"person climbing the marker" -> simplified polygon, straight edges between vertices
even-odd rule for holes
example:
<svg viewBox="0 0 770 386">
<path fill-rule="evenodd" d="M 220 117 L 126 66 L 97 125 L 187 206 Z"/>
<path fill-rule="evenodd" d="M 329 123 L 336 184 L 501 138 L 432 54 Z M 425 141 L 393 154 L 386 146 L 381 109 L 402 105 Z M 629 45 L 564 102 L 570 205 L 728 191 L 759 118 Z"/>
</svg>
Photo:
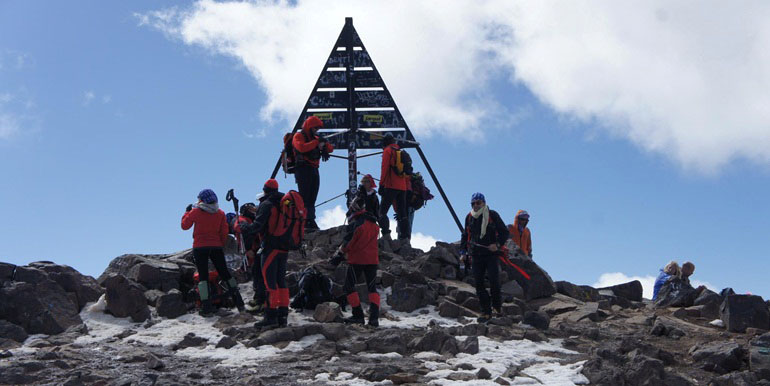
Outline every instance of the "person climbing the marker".
<svg viewBox="0 0 770 386">
<path fill-rule="evenodd" d="M 513 224 L 508 225 L 508 230 L 512 240 L 521 252 L 523 254 L 530 259 L 532 258 L 532 251 L 531 232 L 527 226 L 530 216 L 525 210 L 519 210 L 517 213 Z"/>
<path fill-rule="evenodd" d="M 392 204 L 396 212 L 399 239 L 410 239 L 411 235 L 411 230 L 409 226 L 406 201 L 407 175 L 399 171 L 397 165 L 397 159 L 400 149 L 391 133 L 387 133 L 383 138 L 384 149 L 382 156 L 380 184 L 378 191 L 381 197 L 381 201 L 379 217 L 379 224 L 382 230 L 383 236 L 389 237 L 390 233 L 390 223 L 387 214 Z"/>
<path fill-rule="evenodd" d="M 256 328 L 282 327 L 287 325 L 289 300 L 289 291 L 286 285 L 285 275 L 289 250 L 299 249 L 305 231 L 305 209 L 300 194 L 294 190 L 282 195 L 278 190 L 277 180 L 271 179 L 265 183 L 264 188 L 267 198 L 260 203 L 255 220 L 251 225 L 257 233 L 262 235 L 261 272 L 268 295 L 268 307 L 265 311 L 265 318 L 261 321 L 254 324 Z"/>
<path fill-rule="evenodd" d="M 342 244 L 329 262 L 335 266 L 342 262 L 346 254 L 348 264 L 345 282 L 343 289 L 352 308 L 352 316 L 343 320 L 345 323 L 356 324 L 365 324 L 365 318 L 360 299 L 355 287 L 359 277 L 363 276 L 366 281 L 369 304 L 369 325 L 375 327 L 379 326 L 380 297 L 376 289 L 376 278 L 379 261 L 378 256 L 378 242 L 379 228 L 376 223 L 377 218 L 365 208 L 365 201 L 357 197 L 351 204 L 349 211 L 347 231 Z"/>
<path fill-rule="evenodd" d="M 364 208 L 366 211 L 376 217 L 379 216 L 379 201 L 375 189 L 377 186 L 373 177 L 369 174 L 365 174 L 361 180 L 361 185 L 359 185 L 357 193 L 357 198 L 360 198 L 365 203 Z"/>
<path fill-rule="evenodd" d="M 198 289 L 202 307 L 199 314 L 206 316 L 210 315 L 215 311 L 210 299 L 209 272 L 209 259 L 214 265 L 219 276 L 226 284 L 227 290 L 240 312 L 244 309 L 244 304 L 236 281 L 231 275 L 226 265 L 223 248 L 228 236 L 228 226 L 225 213 L 219 209 L 217 196 L 211 189 L 204 189 L 197 196 L 199 202 L 187 206 L 186 211 L 181 220 L 181 229 L 187 230 L 194 226 L 193 233 L 193 255 L 199 276 Z"/>
<path fill-rule="evenodd" d="M 483 193 L 473 193 L 471 200 L 472 209 L 465 219 L 465 226 L 461 236 L 461 261 L 465 262 L 470 257 L 477 295 L 479 299 L 482 315 L 478 320 L 481 324 L 491 320 L 493 307 L 497 315 L 502 315 L 502 308 L 501 287 L 499 278 L 498 251 L 509 237 L 507 228 L 498 213 L 487 206 Z M 490 284 L 491 300 L 484 284 L 485 272 Z"/>
<path fill-rule="evenodd" d="M 676 261 L 670 261 L 665 267 L 661 269 L 659 274 L 654 283 L 654 288 L 652 300 L 656 300 L 660 291 L 664 284 L 670 279 L 674 277 L 681 277 L 681 269 Z"/>
<path fill-rule="evenodd" d="M 311 230 L 317 230 L 318 226 L 315 221 L 315 206 L 320 184 L 319 166 L 322 159 L 326 162 L 334 148 L 324 137 L 317 134 L 319 128 L 323 128 L 323 122 L 317 116 L 311 116 L 304 121 L 301 131 L 293 135 L 292 144 L 294 149 L 296 162 L 294 169 L 295 179 L 307 212 L 306 229 Z"/>
</svg>

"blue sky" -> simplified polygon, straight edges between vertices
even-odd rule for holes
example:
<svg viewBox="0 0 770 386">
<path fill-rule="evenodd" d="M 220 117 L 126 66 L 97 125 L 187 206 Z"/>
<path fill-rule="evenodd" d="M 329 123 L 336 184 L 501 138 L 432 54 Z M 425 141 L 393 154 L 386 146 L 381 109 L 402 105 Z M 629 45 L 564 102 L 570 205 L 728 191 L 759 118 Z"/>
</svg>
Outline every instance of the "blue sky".
<svg viewBox="0 0 770 386">
<path fill-rule="evenodd" d="M 730 286 L 741 292 L 770 295 L 767 231 L 770 227 L 770 179 L 768 175 L 770 120 L 760 109 L 767 96 L 747 85 L 767 83 L 767 59 L 752 48 L 769 36 L 757 28 L 750 43 L 743 41 L 752 10 L 723 10 L 715 2 L 688 20 L 678 17 L 691 10 L 666 8 L 665 3 L 650 3 L 629 21 L 616 9 L 589 9 L 607 20 L 601 34 L 578 17 L 563 30 L 538 30 L 561 15 L 541 4 L 517 4 L 509 20 L 489 20 L 503 6 L 490 0 L 479 7 L 461 3 L 426 23 L 427 7 L 418 2 L 393 11 L 384 3 L 372 3 L 378 12 L 406 12 L 400 32 L 370 16 L 357 2 L 341 3 L 330 10 L 315 2 L 242 4 L 150 2 L 82 2 L 77 5 L 28 1 L 1 1 L 0 6 L 0 172 L 3 182 L 0 260 L 20 264 L 49 259 L 97 277 L 113 257 L 126 253 L 169 253 L 190 247 L 192 234 L 179 230 L 179 217 L 201 188 L 210 187 L 221 197 L 232 187 L 243 202 L 252 199 L 272 170 L 280 150 L 282 134 L 293 124 L 346 17 L 350 16 L 460 216 L 468 212 L 470 195 L 479 190 L 508 223 L 519 208 L 530 211 L 535 259 L 556 279 L 587 285 L 620 278 L 653 276 L 670 259 L 695 261 L 696 278 L 718 289 Z M 459 232 L 430 182 L 437 199 L 416 214 L 415 231 L 446 242 L 459 239 Z M 323 165 L 319 203 L 345 189 L 346 162 L 334 159 Z M 686 33 L 717 12 L 724 14 L 726 35 L 707 42 Z M 647 22 L 676 24 L 665 36 L 637 37 Z M 361 161 L 359 170 L 379 175 L 378 160 Z M 664 66 L 675 48 L 671 40 L 690 48 Z M 292 178 L 279 177 L 281 187 L 296 188 Z M 320 214 L 344 203 L 337 201 L 318 208 Z M 639 59 L 661 52 L 661 56 L 641 66 Z M 767 15 L 766 7 L 758 5 L 753 14 Z M 308 13 L 319 19 L 308 27 Z M 577 35 L 583 40 L 563 43 Z"/>
</svg>

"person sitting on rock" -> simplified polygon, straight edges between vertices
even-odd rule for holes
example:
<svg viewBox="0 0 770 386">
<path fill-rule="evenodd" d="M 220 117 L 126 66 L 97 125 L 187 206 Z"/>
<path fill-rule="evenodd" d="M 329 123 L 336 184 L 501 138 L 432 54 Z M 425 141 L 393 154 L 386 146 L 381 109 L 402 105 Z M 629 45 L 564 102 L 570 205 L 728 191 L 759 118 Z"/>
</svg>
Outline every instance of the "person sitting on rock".
<svg viewBox="0 0 770 386">
<path fill-rule="evenodd" d="M 481 310 L 483 315 L 477 319 L 480 323 L 486 322 L 492 317 L 492 307 L 498 315 L 502 315 L 501 287 L 499 277 L 499 269 L 497 252 L 510 236 L 506 226 L 497 212 L 488 208 L 483 193 L 473 193 L 471 201 L 472 209 L 465 219 L 465 225 L 461 237 L 461 261 L 465 262 L 470 257 L 477 295 L 479 299 Z M 490 283 L 491 298 L 484 285 L 485 273 Z"/>
<path fill-rule="evenodd" d="M 364 208 L 364 202 L 359 198 L 351 203 L 348 219 L 349 224 L 342 244 L 329 262 L 336 266 L 341 262 L 346 254 L 348 266 L 343 290 L 347 295 L 347 300 L 352 308 L 352 316 L 344 319 L 345 323 L 358 324 L 365 324 L 364 314 L 356 287 L 359 277 L 363 276 L 366 281 L 369 303 L 369 325 L 375 327 L 379 326 L 380 297 L 376 288 L 376 280 L 378 264 L 378 237 L 380 229 L 377 223 L 377 217 Z"/>
<path fill-rule="evenodd" d="M 187 230 L 194 226 L 193 233 L 193 255 L 199 276 L 198 289 L 202 307 L 200 311 L 201 315 L 207 316 L 212 314 L 214 310 L 209 294 L 209 259 L 214 264 L 219 276 L 226 284 L 228 291 L 240 312 L 244 309 L 244 304 L 236 281 L 231 275 L 226 265 L 223 248 L 227 240 L 229 228 L 225 213 L 219 209 L 217 195 L 210 189 L 204 189 L 197 196 L 199 202 L 187 206 L 186 211 L 181 220 L 181 229 Z"/>
<path fill-rule="evenodd" d="M 695 272 L 695 267 L 694 263 L 688 261 L 683 263 L 681 267 L 681 277 L 684 282 L 689 285 L 692 286 L 690 282 L 689 277 Z M 696 291 L 700 292 L 707 287 L 702 285 L 698 287 L 697 286 Z"/>
<path fill-rule="evenodd" d="M 513 224 L 508 225 L 508 230 L 512 240 L 518 249 L 516 254 L 519 254 L 519 252 L 530 259 L 532 258 L 532 251 L 531 232 L 527 226 L 530 217 L 526 210 L 519 210 L 517 213 Z"/>
<path fill-rule="evenodd" d="M 670 261 L 660 272 L 654 283 L 654 289 L 653 296 L 652 300 L 657 300 L 658 295 L 663 285 L 669 280 L 673 277 L 681 277 L 681 272 L 680 267 L 676 261 Z"/>
</svg>

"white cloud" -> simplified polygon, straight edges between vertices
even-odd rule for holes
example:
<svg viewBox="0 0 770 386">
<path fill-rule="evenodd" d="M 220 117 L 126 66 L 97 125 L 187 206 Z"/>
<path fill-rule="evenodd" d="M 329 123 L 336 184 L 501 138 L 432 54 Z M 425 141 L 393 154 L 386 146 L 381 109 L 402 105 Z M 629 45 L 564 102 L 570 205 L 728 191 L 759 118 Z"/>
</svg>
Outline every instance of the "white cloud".
<svg viewBox="0 0 770 386">
<path fill-rule="evenodd" d="M 7 110 L 6 105 L 14 99 L 13 95 L 9 93 L 2 93 L 0 96 L 0 139 L 6 139 L 11 137 L 20 131 L 19 120 L 16 115 Z"/>
<path fill-rule="evenodd" d="M 428 251 L 435 245 L 436 241 L 440 241 L 432 236 L 424 234 L 420 232 L 412 233 L 411 242 L 411 246 L 414 248 L 420 249 L 424 251 Z"/>
<path fill-rule="evenodd" d="M 638 280 L 642 283 L 643 289 L 643 296 L 648 299 L 652 299 L 654 288 L 654 283 L 657 276 L 629 276 L 620 272 L 615 272 L 611 273 L 605 273 L 600 276 L 597 282 L 595 282 L 591 287 L 598 288 L 607 287 L 632 281 Z M 695 287 L 702 285 L 713 291 L 719 291 L 714 285 L 703 281 L 692 279 L 691 284 Z"/>
<path fill-rule="evenodd" d="M 91 102 L 95 99 L 96 95 L 93 91 L 90 90 L 85 92 L 84 91 L 82 105 L 85 106 L 89 106 Z"/>
<path fill-rule="evenodd" d="M 335 208 L 324 210 L 319 217 L 317 215 L 317 223 L 320 229 L 327 229 L 339 226 L 344 224 L 346 219 L 346 210 L 342 206 L 338 205 L 334 207 Z"/>
<path fill-rule="evenodd" d="M 712 173 L 733 159 L 742 158 L 770 165 L 770 95 L 767 91 L 770 80 L 770 26 L 770 3 L 762 2 L 735 4 L 727 2 L 671 3 L 662 0 L 632 3 L 575 1 L 567 3 L 498 0 L 439 2 L 341 1 L 332 3 L 312 0 L 243 2 L 216 2 L 204 0 L 185 10 L 173 8 L 137 15 L 141 25 L 149 25 L 182 42 L 235 58 L 245 66 L 264 89 L 269 100 L 261 112 L 264 119 L 279 118 L 294 122 L 341 28 L 345 16 L 354 16 L 355 26 L 411 127 L 422 135 L 439 132 L 470 137 L 482 136 L 484 128 L 505 126 L 503 118 L 513 114 L 491 98 L 489 77 L 501 74 L 529 88 L 537 98 L 565 117 L 593 124 L 618 137 L 628 139 L 646 151 L 663 154 L 686 168 Z"/>
<path fill-rule="evenodd" d="M 103 105 L 104 104 L 107 104 L 111 102 L 112 98 L 110 95 L 105 95 L 101 97 Z"/>
</svg>

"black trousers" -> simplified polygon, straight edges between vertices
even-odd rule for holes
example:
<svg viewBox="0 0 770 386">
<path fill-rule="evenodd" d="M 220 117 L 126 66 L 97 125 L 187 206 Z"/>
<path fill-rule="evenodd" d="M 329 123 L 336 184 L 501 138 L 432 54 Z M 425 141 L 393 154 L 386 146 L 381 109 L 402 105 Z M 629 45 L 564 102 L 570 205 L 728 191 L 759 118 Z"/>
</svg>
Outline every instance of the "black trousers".
<svg viewBox="0 0 770 386">
<path fill-rule="evenodd" d="M 390 233 L 390 222 L 387 215 L 390 208 L 395 202 L 395 207 L 398 230 L 399 238 L 404 239 L 411 239 L 411 230 L 409 225 L 407 208 L 406 205 L 406 191 L 403 191 L 389 188 L 385 188 L 384 193 L 381 198 L 380 211 L 378 222 L 383 235 Z"/>
<path fill-rule="evenodd" d="M 307 220 L 315 220 L 315 205 L 319 191 L 320 181 L 319 169 L 309 165 L 297 166 L 294 172 L 295 176 L 295 180 L 297 184 L 299 193 L 303 200 L 307 213 Z"/>
<path fill-rule="evenodd" d="M 369 264 L 365 265 L 359 264 L 349 264 L 347 268 L 345 282 L 343 288 L 344 294 L 349 294 L 356 291 L 355 287 L 359 277 L 365 276 L 368 293 L 376 293 L 376 277 L 378 265 L 374 264 Z"/>
<path fill-rule="evenodd" d="M 266 289 L 264 281 L 262 274 L 261 263 L 261 256 L 257 256 L 253 265 L 252 266 L 253 288 L 254 290 L 254 299 L 257 304 L 262 304 L 267 300 L 267 296 Z"/>
<path fill-rule="evenodd" d="M 211 260 L 216 269 L 221 280 L 226 281 L 230 279 L 231 275 L 227 268 L 224 255 L 223 248 L 219 247 L 199 247 L 193 249 L 193 255 L 199 275 L 199 281 L 208 281 L 209 277 L 209 260 Z"/>
<path fill-rule="evenodd" d="M 499 268 L 498 257 L 494 255 L 474 255 L 472 258 L 472 266 L 476 291 L 479 300 L 482 313 L 491 314 L 491 307 L 498 309 L 502 307 L 501 292 L 501 287 L 499 277 Z M 490 296 L 485 287 L 485 273 L 488 278 L 490 283 L 491 301 L 490 306 Z"/>
</svg>

